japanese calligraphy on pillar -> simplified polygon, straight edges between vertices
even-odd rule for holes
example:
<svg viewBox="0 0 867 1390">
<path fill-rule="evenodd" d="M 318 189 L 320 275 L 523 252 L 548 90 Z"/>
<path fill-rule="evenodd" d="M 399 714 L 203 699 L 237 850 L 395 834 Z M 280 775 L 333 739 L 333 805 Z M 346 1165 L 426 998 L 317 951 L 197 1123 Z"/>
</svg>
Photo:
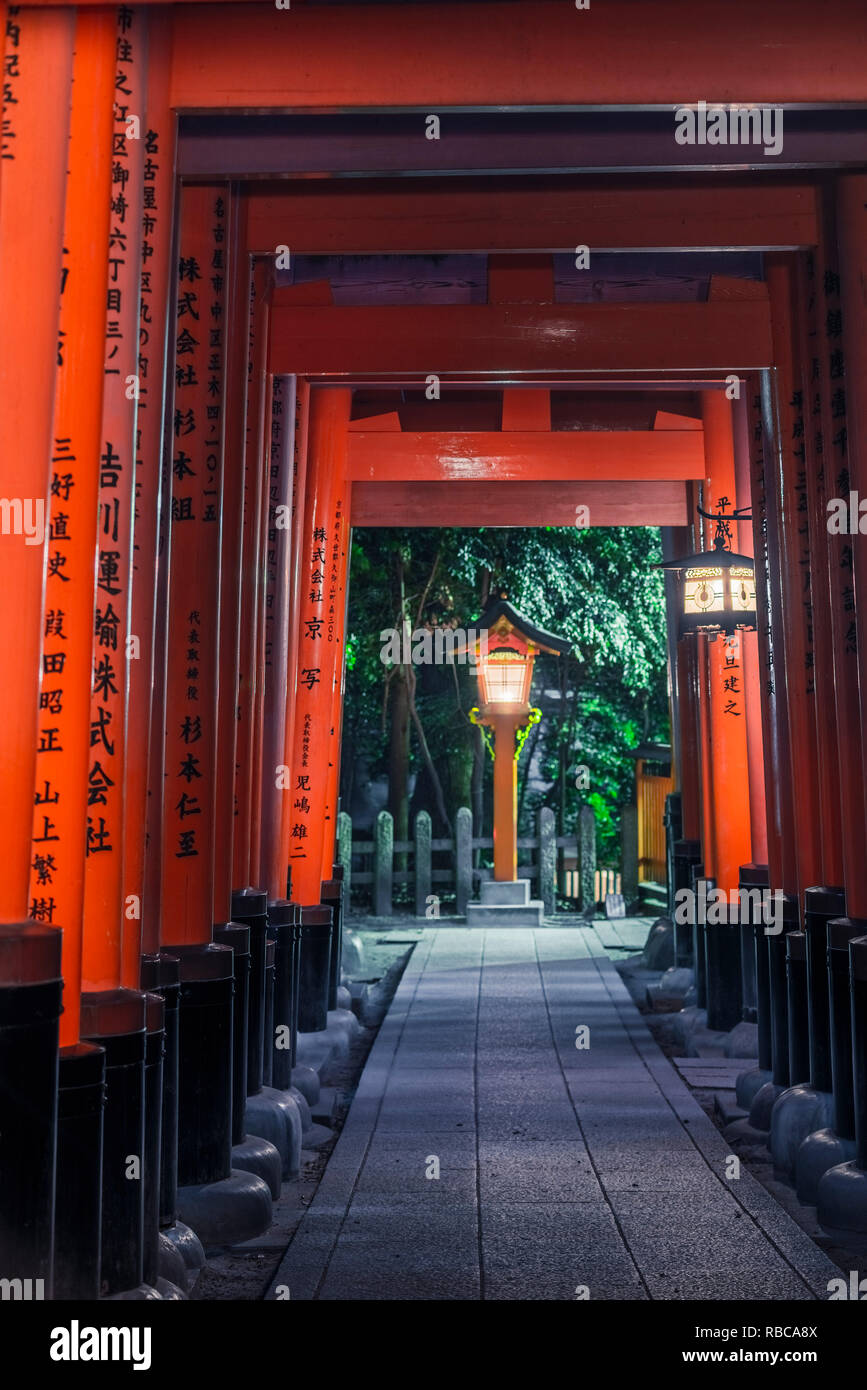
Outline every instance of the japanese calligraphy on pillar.
<svg viewBox="0 0 867 1390">
<path fill-rule="evenodd" d="M 848 499 L 850 490 L 846 409 L 845 368 L 840 277 L 837 264 L 829 262 L 824 265 L 821 288 L 819 362 L 816 366 L 822 400 L 820 408 L 830 434 L 827 464 L 833 483 L 835 496 Z M 836 582 L 834 586 L 838 620 L 841 624 L 843 649 L 847 656 L 856 657 L 857 651 L 852 547 L 849 540 L 835 543 L 832 538 L 832 561 Z"/>
<path fill-rule="evenodd" d="M 760 659 L 765 671 L 765 691 L 769 699 L 775 696 L 774 655 L 774 640 L 772 622 L 773 600 L 771 590 L 772 575 L 769 551 L 769 530 L 768 501 L 761 396 L 752 382 L 747 405 L 750 434 L 751 491 L 755 564 L 757 628 Z"/>
<path fill-rule="evenodd" d="M 160 822 L 161 798 L 147 795 L 151 764 L 151 702 L 155 689 L 162 695 L 162 680 L 155 686 L 153 655 L 157 594 L 165 601 L 165 580 L 155 572 L 168 524 L 170 452 L 164 446 L 164 396 L 166 380 L 163 368 L 167 340 L 173 180 L 173 120 L 169 98 L 170 34 L 164 14 L 151 10 L 147 14 L 148 68 L 142 136 L 143 150 L 140 290 L 137 363 L 138 405 L 135 474 L 135 509 L 131 627 L 137 654 L 131 659 L 128 721 L 127 810 L 124 843 L 124 898 L 137 900 L 141 914 L 143 950 L 150 952 L 158 947 L 159 834 L 154 834 L 153 861 L 145 875 L 148 830 Z M 150 785 L 162 786 L 162 739 L 154 739 L 157 764 Z M 162 706 L 157 713 L 162 724 Z"/>
<path fill-rule="evenodd" d="M 138 931 L 140 916 L 123 918 L 123 862 L 127 710 L 131 648 L 130 619 L 131 607 L 137 394 L 133 383 L 137 368 L 140 283 L 139 235 L 142 198 L 141 110 L 143 103 L 144 50 L 142 13 L 123 6 L 117 12 L 115 95 L 112 145 L 102 433 L 100 456 L 90 742 L 91 757 L 87 780 L 84 978 L 88 988 L 106 988 L 120 984 L 121 930 Z M 101 943 L 111 941 L 113 950 L 107 953 Z"/>
<path fill-rule="evenodd" d="M 34 873 L 32 804 L 37 783 L 38 710 L 43 646 L 43 604 L 51 470 L 55 425 L 60 289 L 68 259 L 62 254 L 75 15 L 66 9 L 36 10 L 2 10 L 3 80 L 0 143 L 0 373 L 5 395 L 0 420 L 0 497 L 22 508 L 25 525 L 16 542 L 6 533 L 0 539 L 0 646 L 6 662 L 0 705 L 0 765 L 3 769 L 0 802 L 0 837 L 4 852 L 4 873 L 0 891 L 0 921 L 22 921 L 34 907 L 43 921 L 57 921 L 54 888 L 52 808 L 57 785 L 50 787 L 41 808 L 50 824 L 39 823 L 44 861 Z M 51 672 L 50 687 L 63 686 L 63 672 Z"/>
<path fill-rule="evenodd" d="M 0 136 L 0 161 L 14 161 L 16 157 L 16 143 L 17 138 L 15 108 L 18 104 L 18 90 L 21 79 L 21 26 L 19 22 L 20 6 L 9 6 L 5 29 L 2 115 L 2 132 Z"/>
<path fill-rule="evenodd" d="M 805 688 L 807 695 L 815 695 L 815 673 L 809 511 L 810 500 L 808 496 L 805 441 L 804 396 L 803 389 L 796 388 L 789 403 L 791 410 L 791 453 L 795 463 L 792 482 L 797 540 L 796 562 L 798 566 L 800 602 L 803 618 L 802 628 L 804 649 L 803 653 Z"/>
<path fill-rule="evenodd" d="M 169 940 L 192 943 L 210 940 L 214 857 L 221 490 L 222 486 L 226 203 L 223 191 L 204 186 L 184 189 L 182 198 L 175 362 L 171 515 L 172 562 L 170 583 L 166 717 L 166 767 L 163 858 L 163 903 Z"/>
<path fill-rule="evenodd" d="M 88 771 L 98 483 L 96 470 L 88 465 L 100 450 L 109 216 L 108 204 L 114 80 L 109 61 L 115 40 L 113 18 L 106 13 L 81 16 L 77 31 L 64 229 L 64 257 L 60 283 L 60 343 L 68 337 L 68 351 L 58 353 L 48 505 L 48 560 L 42 620 L 43 642 L 30 884 L 30 916 L 64 926 L 63 967 L 69 983 L 62 1026 L 66 1041 L 77 1041 L 77 1008 L 84 884 L 85 826 L 81 793 Z M 87 103 L 104 113 L 102 137 L 93 149 L 94 126 Z M 103 208 L 102 218 L 95 216 L 94 206 Z"/>
</svg>

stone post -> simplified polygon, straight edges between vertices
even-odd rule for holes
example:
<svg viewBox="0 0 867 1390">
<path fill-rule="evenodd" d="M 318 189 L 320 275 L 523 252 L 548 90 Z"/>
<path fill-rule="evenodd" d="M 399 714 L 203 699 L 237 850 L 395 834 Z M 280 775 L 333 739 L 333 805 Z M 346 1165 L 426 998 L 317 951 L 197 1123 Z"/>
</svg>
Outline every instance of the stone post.
<svg viewBox="0 0 867 1390">
<path fill-rule="evenodd" d="M 457 813 L 455 823 L 455 864 L 456 886 L 456 911 L 458 915 L 464 915 L 472 893 L 472 813 L 469 808 L 461 807 Z"/>
<path fill-rule="evenodd" d="M 373 910 L 376 916 L 390 916 L 392 912 L 393 868 L 393 819 L 389 811 L 383 810 L 377 816 L 375 827 Z"/>
<path fill-rule="evenodd" d="M 580 906 L 583 911 L 593 906 L 595 902 L 596 844 L 596 825 L 594 812 L 591 807 L 584 805 L 579 812 L 579 851 L 580 873 Z"/>
<path fill-rule="evenodd" d="M 351 816 L 347 813 L 342 811 L 338 813 L 337 822 L 338 862 L 344 868 L 344 876 L 343 880 L 344 888 L 344 911 L 348 914 L 350 901 L 352 857 L 352 823 Z"/>
<path fill-rule="evenodd" d="M 538 838 L 539 842 L 538 857 L 538 895 L 543 902 L 545 915 L 553 915 L 555 908 L 555 887 L 557 858 L 555 820 L 554 812 L 548 807 L 541 807 L 538 814 Z"/>
<path fill-rule="evenodd" d="M 415 912 L 417 917 L 425 917 L 428 897 L 431 893 L 431 841 L 432 835 L 430 814 L 422 809 L 416 816 L 414 826 L 415 857 L 414 862 L 415 892 Z"/>
<path fill-rule="evenodd" d="M 630 904 L 638 897 L 638 826 L 637 807 L 633 804 L 627 804 L 621 807 L 621 888 L 628 912 Z"/>
</svg>

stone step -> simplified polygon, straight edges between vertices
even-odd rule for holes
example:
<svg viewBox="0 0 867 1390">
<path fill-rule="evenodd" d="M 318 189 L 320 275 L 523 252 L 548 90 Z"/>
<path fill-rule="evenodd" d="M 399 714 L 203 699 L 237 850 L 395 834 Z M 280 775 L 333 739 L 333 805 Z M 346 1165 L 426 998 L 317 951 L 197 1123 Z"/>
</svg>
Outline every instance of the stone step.
<svg viewBox="0 0 867 1390">
<path fill-rule="evenodd" d="M 500 904 L 468 903 L 466 915 L 468 927 L 503 927 L 534 928 L 543 926 L 544 905 L 541 900 L 532 900 L 524 904 Z"/>
</svg>

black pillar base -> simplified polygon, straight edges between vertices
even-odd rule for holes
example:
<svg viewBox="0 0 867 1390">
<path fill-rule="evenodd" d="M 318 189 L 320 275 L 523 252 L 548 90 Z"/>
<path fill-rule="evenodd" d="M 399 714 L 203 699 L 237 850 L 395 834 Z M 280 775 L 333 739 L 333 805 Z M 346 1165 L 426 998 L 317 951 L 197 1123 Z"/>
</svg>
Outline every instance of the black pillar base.
<svg viewBox="0 0 867 1390">
<path fill-rule="evenodd" d="M 101 1254 L 103 1110 L 105 1099 L 105 1050 L 93 1044 L 79 1043 L 60 1050 L 59 1079 L 54 1267 L 54 1298 L 94 1300 L 99 1299 Z"/>
<path fill-rule="evenodd" d="M 183 1222 L 190 1224 L 205 1245 L 231 1245 L 263 1233 L 271 1225 L 272 1195 L 261 1177 L 231 1169 L 234 958 L 231 948 L 216 944 L 167 946 L 167 953 L 178 958 L 180 979 L 179 1138 L 177 1210 Z"/>
<path fill-rule="evenodd" d="M 330 906 L 316 905 L 301 907 L 301 940 L 298 1030 L 305 1033 L 326 1031 L 330 983 L 331 942 L 333 926 L 333 914 Z"/>
<path fill-rule="evenodd" d="M 144 1286 L 144 1205 L 146 1158 L 145 1114 L 146 994 L 122 988 L 81 995 L 81 1038 L 105 1049 L 106 1104 L 104 1109 L 102 1187 L 101 1297 L 138 1296 L 136 1290 Z M 137 1164 L 137 1175 L 130 1176 Z"/>
<path fill-rule="evenodd" d="M 58 1076 L 58 1032 L 61 1003 L 61 932 L 33 921 L 0 925 L 0 1124 L 0 1278 L 42 1280 L 45 1298 L 51 1297 L 53 1242 Z"/>
</svg>

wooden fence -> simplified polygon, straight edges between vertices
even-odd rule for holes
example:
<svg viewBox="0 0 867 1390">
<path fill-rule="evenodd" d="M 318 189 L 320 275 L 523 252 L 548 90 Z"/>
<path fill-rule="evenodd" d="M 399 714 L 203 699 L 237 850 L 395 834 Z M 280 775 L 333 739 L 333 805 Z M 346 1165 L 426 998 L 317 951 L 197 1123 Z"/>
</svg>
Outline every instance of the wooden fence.
<svg viewBox="0 0 867 1390">
<path fill-rule="evenodd" d="M 661 772 L 660 768 L 665 765 L 649 760 L 637 759 L 635 768 L 638 847 L 638 882 L 647 881 L 664 884 L 667 880 L 667 857 L 665 819 L 666 797 L 674 790 L 675 784 L 671 772 Z"/>
<path fill-rule="evenodd" d="M 474 868 L 474 851 L 493 851 L 493 838 L 472 836 L 472 811 L 461 807 L 455 819 L 455 838 L 433 838 L 429 813 L 422 811 L 416 816 L 412 840 L 394 840 L 392 815 L 382 810 L 376 818 L 373 838 L 354 838 L 350 816 L 342 811 L 338 817 L 338 852 L 348 891 L 364 889 L 372 912 L 379 917 L 392 915 L 395 891 L 410 886 L 401 896 L 409 898 L 418 917 L 436 917 L 442 897 L 454 898 L 456 915 L 463 915 L 479 881 L 492 875 L 491 868 Z M 554 812 L 543 807 L 538 814 L 537 835 L 517 839 L 518 854 L 530 852 L 531 858 L 518 864 L 518 877 L 530 879 L 534 896 L 544 902 L 546 915 L 555 912 L 558 888 L 562 897 L 574 898 L 582 909 L 603 898 L 606 892 L 620 891 L 619 875 L 614 870 L 596 869 L 595 818 L 589 806 L 580 812 L 578 836 L 556 836 Z M 433 866 L 433 855 L 449 856 L 449 863 Z M 396 855 L 408 864 L 408 868 L 395 868 Z M 563 870 L 564 861 L 578 867 Z"/>
</svg>

